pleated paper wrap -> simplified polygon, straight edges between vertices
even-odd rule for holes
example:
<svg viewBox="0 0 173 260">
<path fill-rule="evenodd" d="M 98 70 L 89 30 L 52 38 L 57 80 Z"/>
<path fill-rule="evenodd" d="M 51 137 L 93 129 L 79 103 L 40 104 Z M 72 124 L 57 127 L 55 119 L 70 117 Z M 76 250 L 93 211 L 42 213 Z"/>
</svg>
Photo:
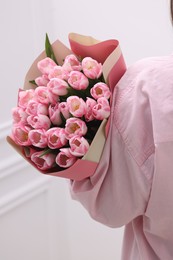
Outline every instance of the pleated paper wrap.
<svg viewBox="0 0 173 260">
<path fill-rule="evenodd" d="M 62 65 L 64 58 L 68 55 L 72 53 L 83 58 L 86 57 L 91 57 L 99 62 L 103 63 L 103 73 L 104 77 L 112 92 L 117 83 L 123 75 L 126 69 L 126 67 L 119 43 L 117 40 L 113 40 L 99 41 L 89 36 L 85 36 L 74 33 L 70 33 L 69 36 L 70 49 L 64 45 L 61 41 L 57 40 L 52 44 L 52 47 L 58 63 Z M 74 165 L 67 169 L 60 171 L 38 171 L 42 173 L 47 174 L 54 176 L 62 177 L 78 181 L 93 175 L 96 169 L 100 159 L 104 146 L 106 139 L 106 135 L 109 128 L 109 120 L 104 119 L 101 124 L 92 142 L 88 151 L 85 156 L 81 159 L 77 160 Z M 46 54 L 44 50 L 38 57 L 34 62 L 26 75 L 23 89 L 33 88 L 33 84 L 29 83 L 30 80 L 34 79 L 40 75 L 37 65 L 38 61 L 46 57 Z M 17 152 L 23 156 L 25 160 L 26 160 L 36 168 L 36 167 L 30 159 L 25 156 L 24 152 L 22 147 L 17 145 L 8 135 L 7 139 L 8 143 L 13 146 Z"/>
</svg>

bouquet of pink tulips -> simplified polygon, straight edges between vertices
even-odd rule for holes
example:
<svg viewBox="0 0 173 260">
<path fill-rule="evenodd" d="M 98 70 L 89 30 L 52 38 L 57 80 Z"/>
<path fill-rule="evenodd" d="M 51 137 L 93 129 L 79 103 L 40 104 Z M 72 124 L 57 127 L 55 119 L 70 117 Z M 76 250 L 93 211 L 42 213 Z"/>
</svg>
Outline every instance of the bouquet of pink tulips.
<svg viewBox="0 0 173 260">
<path fill-rule="evenodd" d="M 46 57 L 40 58 L 35 62 L 38 74 L 35 78 L 30 78 L 28 84 L 32 84 L 32 88 L 20 89 L 18 93 L 18 102 L 16 107 L 12 109 L 13 124 L 11 137 L 7 140 L 15 146 L 20 147 L 20 151 L 25 158 L 33 165 L 43 173 L 60 173 L 56 176 L 62 176 L 65 169 L 73 169 L 73 175 L 81 174 L 75 170 L 82 170 L 80 165 L 76 163 L 85 157 L 102 122 L 108 119 L 110 115 L 111 96 L 112 94 L 111 88 L 106 83 L 103 72 L 103 63 L 90 56 L 84 56 L 74 53 L 67 53 L 63 58 L 60 65 L 58 62 L 52 46 L 46 35 L 45 54 Z M 122 61 L 121 74 L 125 71 L 125 66 Z M 73 178 L 69 173 L 63 177 Z M 78 180 L 83 177 L 77 177 Z"/>
</svg>

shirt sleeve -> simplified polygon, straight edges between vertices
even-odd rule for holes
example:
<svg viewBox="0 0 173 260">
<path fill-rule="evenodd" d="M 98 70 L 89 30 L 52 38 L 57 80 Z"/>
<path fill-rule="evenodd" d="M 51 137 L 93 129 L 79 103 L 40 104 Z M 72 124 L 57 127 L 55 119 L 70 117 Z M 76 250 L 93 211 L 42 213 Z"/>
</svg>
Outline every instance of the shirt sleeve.
<svg viewBox="0 0 173 260">
<path fill-rule="evenodd" d="M 70 190 L 72 198 L 79 201 L 86 209 L 92 218 L 99 222 L 111 227 L 119 227 L 125 225 L 138 216 L 144 214 L 149 197 L 151 185 L 151 178 L 153 171 L 153 153 L 152 126 L 150 112 L 147 95 L 145 94 L 145 82 L 140 80 L 135 68 L 128 70 L 118 84 L 114 93 L 112 107 L 109 132 L 107 138 L 100 161 L 94 175 L 81 181 L 71 181 Z"/>
</svg>

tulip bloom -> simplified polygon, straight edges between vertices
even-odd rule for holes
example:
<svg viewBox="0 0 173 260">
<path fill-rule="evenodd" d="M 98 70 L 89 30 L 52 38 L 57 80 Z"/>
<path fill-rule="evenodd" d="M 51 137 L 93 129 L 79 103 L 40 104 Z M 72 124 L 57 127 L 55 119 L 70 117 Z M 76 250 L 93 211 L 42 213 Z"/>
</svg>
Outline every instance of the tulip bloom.
<svg viewBox="0 0 173 260">
<path fill-rule="evenodd" d="M 73 116 L 78 117 L 82 117 L 86 112 L 86 105 L 85 101 L 81 98 L 80 98 L 77 96 L 71 96 L 67 98 L 67 104 L 69 108 L 69 111 Z"/>
<path fill-rule="evenodd" d="M 74 54 L 71 54 L 67 56 L 66 57 L 64 61 L 64 63 L 62 67 L 67 71 L 69 72 L 72 71 L 81 71 L 82 67 L 80 62 Z"/>
<path fill-rule="evenodd" d="M 72 88 L 76 89 L 77 90 L 83 90 L 87 88 L 89 84 L 89 80 L 88 79 L 82 72 L 78 71 L 72 71 L 71 73 L 70 71 L 68 82 Z"/>
<path fill-rule="evenodd" d="M 89 144 L 87 140 L 83 137 L 77 136 L 73 136 L 69 141 L 70 146 L 70 150 L 71 154 L 77 157 L 81 157 L 85 155 L 89 148 Z"/>
<path fill-rule="evenodd" d="M 33 99 L 35 90 L 34 89 L 31 89 L 27 90 L 24 91 L 22 90 L 19 91 L 18 96 L 18 106 L 24 108 L 26 108 L 28 104 L 29 101 Z"/>
<path fill-rule="evenodd" d="M 60 104 L 59 102 L 59 107 L 60 111 L 65 119 L 70 118 L 71 115 L 70 114 L 69 109 L 67 103 L 68 102 L 61 102 Z"/>
<path fill-rule="evenodd" d="M 28 134 L 31 129 L 31 128 L 26 126 L 20 125 L 15 125 L 17 126 L 13 126 L 12 133 L 12 137 L 16 144 L 18 144 L 22 146 L 27 146 L 31 145 L 31 142 L 28 136 Z"/>
<path fill-rule="evenodd" d="M 48 77 L 50 80 L 54 78 L 58 78 L 64 80 L 68 80 L 68 75 L 69 73 L 61 66 L 55 66 L 49 74 Z"/>
<path fill-rule="evenodd" d="M 46 131 L 43 129 L 37 129 L 29 131 L 28 136 L 33 146 L 41 148 L 43 148 L 47 147 L 47 140 Z"/>
<path fill-rule="evenodd" d="M 71 153 L 69 148 L 62 148 L 61 150 L 60 148 L 60 153 L 58 154 L 56 158 L 56 162 L 59 166 L 63 168 L 67 168 L 71 166 L 76 162 L 77 158 L 73 155 Z"/>
<path fill-rule="evenodd" d="M 97 83 L 90 89 L 90 92 L 93 98 L 97 99 L 102 97 L 106 97 L 104 98 L 109 99 L 111 95 L 110 89 L 109 88 L 105 83 L 101 82 Z"/>
<path fill-rule="evenodd" d="M 63 80 L 59 78 L 55 78 L 51 79 L 47 86 L 52 93 L 56 95 L 61 96 L 66 95 L 68 92 L 69 86 L 66 81 Z"/>
<path fill-rule="evenodd" d="M 32 115 L 28 116 L 27 121 L 30 126 L 31 126 L 35 129 L 43 129 L 47 130 L 49 129 L 51 125 L 51 121 L 50 120 L 48 117 L 49 116 L 38 114 L 40 115 L 33 116 L 35 115 Z"/>
<path fill-rule="evenodd" d="M 86 112 L 84 116 L 85 116 L 85 120 L 88 122 L 93 120 L 95 119 L 93 113 L 92 114 L 93 108 L 97 103 L 96 100 L 95 100 L 91 98 L 87 97 L 86 104 Z"/>
<path fill-rule="evenodd" d="M 27 119 L 28 115 L 24 109 L 20 107 L 16 107 L 12 109 L 12 113 L 13 121 L 14 124 L 19 124 L 23 125 L 27 123 Z"/>
<path fill-rule="evenodd" d="M 47 85 L 49 81 L 48 77 L 46 77 L 48 76 L 43 74 L 42 76 L 38 77 L 35 79 L 35 84 L 36 82 L 37 86 L 47 86 Z"/>
<path fill-rule="evenodd" d="M 54 167 L 55 165 L 55 161 L 56 155 L 52 153 L 48 153 L 43 155 L 44 151 L 38 151 L 40 152 L 36 152 L 31 155 L 31 161 L 33 161 L 35 165 L 36 165 L 38 169 L 43 170 L 47 170 Z"/>
<path fill-rule="evenodd" d="M 110 113 L 110 106 L 108 100 L 106 98 L 102 97 L 101 99 L 100 97 L 97 101 L 97 103 L 93 108 L 93 116 L 96 118 L 94 119 L 101 120 L 102 120 L 109 117 Z"/>
<path fill-rule="evenodd" d="M 48 110 L 49 112 L 49 117 L 51 121 L 54 125 L 60 126 L 62 123 L 61 114 L 60 114 L 61 112 L 59 107 L 59 103 L 55 104 L 57 105 L 50 105 Z"/>
<path fill-rule="evenodd" d="M 41 103 L 44 104 L 48 105 L 50 102 L 49 91 L 47 87 L 41 86 L 39 88 L 38 86 L 35 90 L 35 93 L 34 98 L 36 101 Z"/>
<path fill-rule="evenodd" d="M 45 104 L 40 103 L 34 100 L 30 100 L 28 103 L 28 105 L 26 109 L 26 112 L 30 115 L 36 115 L 40 114 L 47 115 L 48 113 L 48 106 Z"/>
<path fill-rule="evenodd" d="M 84 136 L 87 132 L 87 127 L 85 122 L 78 118 L 70 118 L 66 120 L 65 131 L 68 139 L 69 139 L 75 135 L 82 136 Z"/>
<path fill-rule="evenodd" d="M 97 61 L 89 57 L 87 57 L 82 60 L 82 69 L 84 73 L 88 78 L 92 79 L 96 79 L 100 77 L 102 73 L 102 64 L 97 62 Z"/>
<path fill-rule="evenodd" d="M 39 70 L 42 74 L 49 75 L 55 66 L 57 66 L 57 65 L 51 58 L 47 57 L 37 63 L 37 66 Z"/>
<path fill-rule="evenodd" d="M 48 141 L 48 144 L 49 148 L 54 149 L 60 148 L 67 144 L 68 139 L 67 141 L 65 130 L 62 128 L 56 127 L 52 127 L 54 128 L 50 128 L 46 133 Z"/>
</svg>

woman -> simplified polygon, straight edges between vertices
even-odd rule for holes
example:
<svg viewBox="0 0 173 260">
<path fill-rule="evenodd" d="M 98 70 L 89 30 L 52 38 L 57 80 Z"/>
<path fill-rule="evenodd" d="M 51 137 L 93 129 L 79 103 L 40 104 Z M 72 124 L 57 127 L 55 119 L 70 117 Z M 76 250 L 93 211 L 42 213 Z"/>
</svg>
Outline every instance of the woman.
<svg viewBox="0 0 173 260">
<path fill-rule="evenodd" d="M 173 260 L 173 55 L 169 56 L 144 59 L 131 66 L 116 86 L 113 99 L 110 130 L 102 155 L 98 168 L 93 176 L 78 182 L 76 181 L 71 182 L 71 193 L 73 198 L 80 201 L 88 211 L 92 218 L 110 227 L 119 227 L 125 225 L 125 230 L 122 257 L 123 260 Z M 173 18 L 173 0 L 171 0 L 171 12 Z"/>
</svg>

